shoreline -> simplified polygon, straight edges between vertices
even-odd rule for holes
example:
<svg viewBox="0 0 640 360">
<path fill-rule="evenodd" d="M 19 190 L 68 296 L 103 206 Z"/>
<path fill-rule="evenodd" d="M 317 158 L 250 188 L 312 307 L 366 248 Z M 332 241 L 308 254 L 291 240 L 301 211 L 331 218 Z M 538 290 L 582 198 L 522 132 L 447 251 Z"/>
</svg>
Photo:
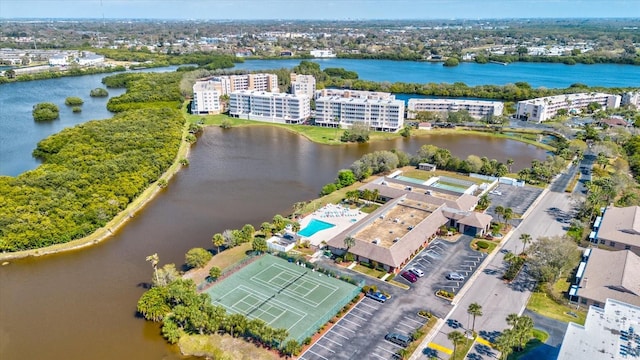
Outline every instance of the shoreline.
<svg viewBox="0 0 640 360">
<path fill-rule="evenodd" d="M 163 179 L 168 181 L 181 170 L 180 158 L 188 158 L 192 144 L 184 140 L 189 128 L 189 123 L 185 116 L 181 139 L 181 143 L 173 163 L 156 181 L 151 184 L 123 210 L 119 213 L 104 226 L 98 229 L 91 234 L 82 238 L 73 240 L 65 243 L 52 245 L 47 247 L 26 250 L 8 253 L 0 253 L 0 261 L 2 266 L 9 265 L 5 262 L 31 257 L 37 257 L 77 250 L 94 245 L 106 240 L 128 223 L 129 219 L 138 214 L 163 189 L 158 186 L 158 182 Z"/>
</svg>

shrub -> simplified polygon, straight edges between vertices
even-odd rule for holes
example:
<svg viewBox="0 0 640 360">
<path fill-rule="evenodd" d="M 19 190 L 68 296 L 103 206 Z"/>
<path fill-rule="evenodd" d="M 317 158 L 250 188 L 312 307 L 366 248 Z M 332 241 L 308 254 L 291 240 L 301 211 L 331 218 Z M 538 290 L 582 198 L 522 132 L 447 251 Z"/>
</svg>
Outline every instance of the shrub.
<svg viewBox="0 0 640 360">
<path fill-rule="evenodd" d="M 231 120 L 227 119 L 223 119 L 220 124 L 220 127 L 224 129 L 228 129 L 232 127 L 232 123 Z"/>
<path fill-rule="evenodd" d="M 84 102 L 81 98 L 77 97 L 67 97 L 65 100 L 65 104 L 69 106 L 79 106 L 83 104 Z"/>
<path fill-rule="evenodd" d="M 343 262 L 343 258 L 341 257 L 336 257 L 335 262 L 337 263 L 341 263 Z"/>
<path fill-rule="evenodd" d="M 308 337 L 304 339 L 303 342 L 304 345 L 309 345 L 311 343 L 312 339 L 311 337 Z"/>
<path fill-rule="evenodd" d="M 487 249 L 489 248 L 489 244 L 487 242 L 483 241 L 478 241 L 477 240 L 476 245 L 479 249 Z"/>
<path fill-rule="evenodd" d="M 59 118 L 59 108 L 55 104 L 46 102 L 44 103 L 40 103 L 36 104 L 33 108 L 32 114 L 35 121 L 50 121 Z"/>
<path fill-rule="evenodd" d="M 344 258 L 346 262 L 351 262 L 355 260 L 355 256 L 351 253 L 347 253 Z"/>
<path fill-rule="evenodd" d="M 96 88 L 90 91 L 90 96 L 93 97 L 107 97 L 109 94 L 107 90 L 103 88 Z"/>
<path fill-rule="evenodd" d="M 75 113 L 80 113 L 82 110 L 83 109 L 79 106 L 76 106 L 72 107 L 72 112 Z"/>
</svg>

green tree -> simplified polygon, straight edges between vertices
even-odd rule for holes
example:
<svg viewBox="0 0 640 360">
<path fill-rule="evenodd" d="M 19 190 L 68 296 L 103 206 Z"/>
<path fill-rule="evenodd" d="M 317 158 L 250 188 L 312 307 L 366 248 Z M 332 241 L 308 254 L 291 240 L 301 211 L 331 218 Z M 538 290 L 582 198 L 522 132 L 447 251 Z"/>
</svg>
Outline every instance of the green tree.
<svg viewBox="0 0 640 360">
<path fill-rule="evenodd" d="M 349 252 L 350 248 L 354 246 L 355 246 L 356 242 L 355 238 L 351 236 L 347 236 L 344 240 L 344 244 L 346 248 L 346 252 Z"/>
<path fill-rule="evenodd" d="M 465 337 L 461 332 L 457 331 L 451 331 L 447 336 L 448 339 L 452 342 L 454 346 L 453 357 L 454 359 L 456 356 L 457 350 L 459 345 L 463 344 L 466 338 Z"/>
<path fill-rule="evenodd" d="M 213 246 L 215 246 L 217 250 L 216 253 L 217 254 L 221 253 L 220 252 L 220 247 L 224 245 L 225 244 L 225 240 L 221 233 L 217 233 L 213 235 L 212 240 Z"/>
<path fill-rule="evenodd" d="M 32 113 L 33 117 L 35 121 L 49 121 L 54 120 L 59 118 L 59 109 L 57 105 L 50 103 L 44 102 L 46 103 L 39 103 L 34 105 Z"/>
<path fill-rule="evenodd" d="M 472 325 L 472 332 L 476 331 L 475 330 L 475 321 L 477 316 L 481 316 L 483 315 L 482 310 L 482 306 L 477 303 L 473 302 L 475 303 L 472 303 L 468 306 L 467 313 L 472 316 L 473 320 Z"/>
<path fill-rule="evenodd" d="M 159 281 L 158 272 L 158 268 L 157 266 L 159 262 L 159 257 L 157 253 L 155 253 L 151 255 L 146 257 L 146 261 L 151 263 L 154 273 L 154 278 L 156 283 L 160 282 Z"/>
<path fill-rule="evenodd" d="M 191 268 L 199 268 L 204 266 L 210 260 L 212 256 L 210 252 L 203 248 L 192 248 L 186 253 L 185 257 L 185 261 L 187 265 Z"/>
<path fill-rule="evenodd" d="M 166 286 L 176 280 L 180 277 L 180 272 L 176 268 L 175 264 L 171 263 L 172 264 L 165 264 L 162 268 L 158 269 L 157 274 L 157 279 L 153 280 L 157 282 L 152 283 L 155 286 Z"/>
<path fill-rule="evenodd" d="M 517 338 L 513 330 L 508 329 L 503 331 L 501 335 L 498 336 L 494 345 L 497 350 L 500 351 L 500 360 L 506 360 L 513 351 L 513 347 L 517 345 Z"/>
<path fill-rule="evenodd" d="M 260 237 L 256 237 L 253 239 L 252 246 L 252 250 L 258 253 L 262 253 L 266 252 L 268 248 L 267 245 L 265 238 Z"/>
<path fill-rule="evenodd" d="M 350 190 L 352 191 L 347 191 L 345 195 L 346 195 L 346 199 L 351 203 L 356 203 L 360 197 L 360 191 L 358 190 Z"/>
<path fill-rule="evenodd" d="M 502 216 L 503 217 L 505 226 L 507 226 L 508 222 L 514 217 L 514 213 L 512 209 L 508 207 L 503 209 Z"/>
<path fill-rule="evenodd" d="M 246 224 L 242 227 L 241 231 L 243 239 L 243 242 L 247 242 L 252 241 L 255 235 L 255 228 L 250 224 Z"/>
<path fill-rule="evenodd" d="M 214 280 L 215 280 L 220 277 L 221 273 L 221 269 L 218 267 L 214 266 L 210 268 L 209 273 L 209 277 Z"/>
<path fill-rule="evenodd" d="M 490 206 L 491 202 L 487 194 L 484 194 L 479 198 L 478 203 L 478 207 L 481 209 L 486 209 Z"/>
<path fill-rule="evenodd" d="M 356 182 L 356 180 L 355 176 L 351 170 L 349 169 L 343 169 L 338 172 L 338 176 L 335 182 L 338 188 L 342 188 L 351 185 Z"/>
<path fill-rule="evenodd" d="M 606 167 L 609 163 L 609 159 L 605 153 L 601 152 L 599 152 L 597 156 L 596 161 L 603 169 L 606 169 Z"/>
<path fill-rule="evenodd" d="M 277 214 L 278 215 L 275 215 L 272 221 L 273 229 L 275 232 L 279 232 L 283 230 L 286 226 L 286 222 L 285 218 L 281 215 Z"/>
<path fill-rule="evenodd" d="M 273 228 L 272 224 L 268 222 L 263 222 L 261 225 L 261 231 L 264 237 L 267 238 L 271 237 Z"/>
<path fill-rule="evenodd" d="M 301 350 L 302 346 L 294 339 L 291 339 L 285 343 L 282 350 L 284 354 L 288 357 L 295 356 L 297 356 Z"/>
<path fill-rule="evenodd" d="M 459 61 L 457 58 L 453 57 L 449 57 L 444 63 L 443 65 L 446 67 L 454 67 L 459 65 Z"/>
<path fill-rule="evenodd" d="M 79 97 L 67 97 L 65 100 L 65 105 L 70 106 L 79 106 L 83 104 L 85 102 Z"/>
<path fill-rule="evenodd" d="M 165 316 L 171 312 L 171 308 L 167 302 L 168 296 L 168 289 L 165 287 L 152 287 L 141 296 L 137 304 L 137 310 L 145 319 L 153 321 L 161 321 Z"/>
<path fill-rule="evenodd" d="M 519 238 L 522 243 L 523 243 L 523 247 L 522 254 L 524 254 L 526 249 L 526 245 L 531 242 L 532 238 L 530 234 L 522 233 Z"/>
<path fill-rule="evenodd" d="M 400 132 L 400 135 L 405 138 L 407 138 L 411 136 L 411 130 L 412 130 L 411 126 L 407 125 L 406 124 Z"/>
<path fill-rule="evenodd" d="M 528 271 L 540 282 L 545 282 L 554 283 L 557 279 L 561 277 L 564 271 L 569 271 L 570 266 L 580 257 L 580 252 L 575 242 L 567 237 L 541 237 L 528 248 Z"/>
</svg>

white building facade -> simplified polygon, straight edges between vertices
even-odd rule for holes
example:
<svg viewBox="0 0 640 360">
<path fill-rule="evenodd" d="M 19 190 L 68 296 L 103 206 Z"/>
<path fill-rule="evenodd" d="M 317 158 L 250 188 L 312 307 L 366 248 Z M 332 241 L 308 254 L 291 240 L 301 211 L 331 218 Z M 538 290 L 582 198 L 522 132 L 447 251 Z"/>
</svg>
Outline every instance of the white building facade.
<svg viewBox="0 0 640 360">
<path fill-rule="evenodd" d="M 417 112 L 427 111 L 432 112 L 456 112 L 462 110 L 466 110 L 473 118 L 480 118 L 488 116 L 498 116 L 502 115 L 504 107 L 503 102 L 493 101 L 465 100 L 449 99 L 419 99 L 413 98 L 408 100 L 408 113 L 407 117 L 414 120 Z"/>
<path fill-rule="evenodd" d="M 193 87 L 193 101 L 191 107 L 191 114 L 220 114 L 223 110 L 220 100 L 221 93 L 218 91 L 218 87 L 215 86 L 213 82 L 207 81 L 197 81 Z"/>
<path fill-rule="evenodd" d="M 230 93 L 229 106 L 229 115 L 240 118 L 251 120 L 291 124 L 295 124 L 302 123 L 311 116 L 310 99 L 307 95 L 299 95 L 243 90 Z"/>
<path fill-rule="evenodd" d="M 201 80 L 212 82 L 217 91 L 222 95 L 227 95 L 235 91 L 248 90 L 275 92 L 279 92 L 277 75 L 274 74 L 258 73 L 256 74 L 235 75 L 223 76 L 216 76 Z"/>
<path fill-rule="evenodd" d="M 396 100 L 394 95 L 387 93 L 327 89 L 317 92 L 315 119 L 316 125 L 332 127 L 349 128 L 355 123 L 363 123 L 367 125 L 373 130 L 377 131 L 396 132 L 404 126 L 404 118 L 405 104 L 403 100 Z"/>
<path fill-rule="evenodd" d="M 539 122 L 545 121 L 550 119 L 557 115 L 558 110 L 563 109 L 567 110 L 569 113 L 578 111 L 585 108 L 591 103 L 598 103 L 604 108 L 616 108 L 620 107 L 621 101 L 621 96 L 617 95 L 601 93 L 578 93 L 574 94 L 559 95 L 533 99 L 517 102 L 516 117 L 523 120 Z"/>
<path fill-rule="evenodd" d="M 301 94 L 307 95 L 309 98 L 313 98 L 315 94 L 316 90 L 316 78 L 312 75 L 301 75 L 292 73 L 290 74 L 291 84 L 291 93 L 296 95 Z"/>
<path fill-rule="evenodd" d="M 317 58 L 332 58 L 336 57 L 336 55 L 332 50 L 326 49 L 322 49 L 324 50 L 312 50 L 310 51 L 310 55 Z"/>
<path fill-rule="evenodd" d="M 627 92 L 623 94 L 622 93 L 621 105 L 632 105 L 636 107 L 636 108 L 640 108 L 640 92 Z"/>
</svg>

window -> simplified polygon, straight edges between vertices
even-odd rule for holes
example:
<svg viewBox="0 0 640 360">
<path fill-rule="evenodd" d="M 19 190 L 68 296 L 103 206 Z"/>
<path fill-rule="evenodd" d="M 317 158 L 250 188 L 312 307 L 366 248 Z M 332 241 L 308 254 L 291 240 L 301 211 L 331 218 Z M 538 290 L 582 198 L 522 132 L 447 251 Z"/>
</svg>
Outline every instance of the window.
<svg viewBox="0 0 640 360">
<path fill-rule="evenodd" d="M 631 248 L 631 246 L 629 245 L 625 245 L 624 248 L 626 250 L 630 250 Z"/>
<path fill-rule="evenodd" d="M 614 247 L 616 246 L 616 243 L 614 241 L 610 241 L 609 244 L 609 246 Z"/>
<path fill-rule="evenodd" d="M 581 298 L 580 300 L 581 304 L 587 304 L 587 299 L 585 298 Z"/>
<path fill-rule="evenodd" d="M 606 244 L 606 241 L 605 240 L 600 240 L 600 244 L 604 244 L 602 245 Z"/>
</svg>

